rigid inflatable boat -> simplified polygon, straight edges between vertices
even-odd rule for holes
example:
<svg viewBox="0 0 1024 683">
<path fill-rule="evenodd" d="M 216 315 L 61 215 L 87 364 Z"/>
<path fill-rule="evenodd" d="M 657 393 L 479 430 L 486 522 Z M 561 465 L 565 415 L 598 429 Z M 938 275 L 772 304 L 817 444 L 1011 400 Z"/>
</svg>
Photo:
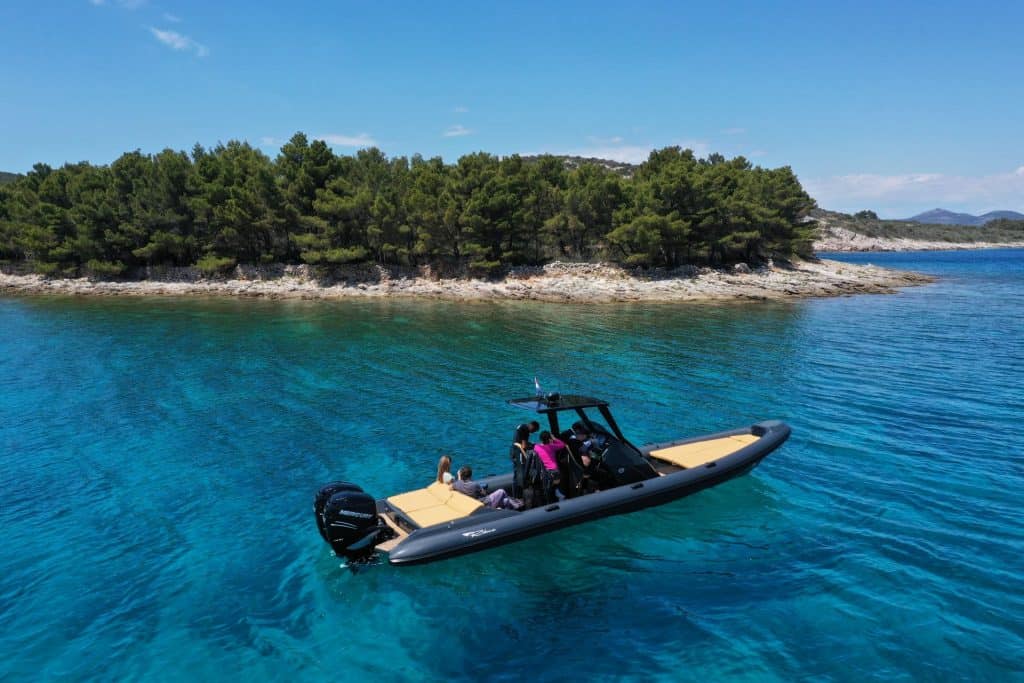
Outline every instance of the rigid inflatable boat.
<svg viewBox="0 0 1024 683">
<path fill-rule="evenodd" d="M 322 487 L 314 499 L 315 520 L 322 537 L 338 555 L 350 559 L 366 558 L 376 552 L 387 553 L 390 564 L 405 565 L 423 563 L 483 550 L 580 523 L 671 502 L 746 473 L 787 439 L 791 429 L 781 421 L 771 420 L 723 432 L 636 447 L 623 436 L 605 401 L 585 396 L 552 394 L 511 400 L 509 404 L 546 416 L 552 434 L 571 434 L 560 431 L 559 416 L 567 417 L 591 434 L 599 435 L 600 449 L 593 451 L 604 475 L 601 489 L 572 497 L 549 500 L 529 510 L 495 509 L 442 483 L 376 500 L 353 483 L 335 482 Z M 513 473 L 475 480 L 492 492 L 500 488 L 513 492 Z M 594 417 L 595 410 L 604 423 Z"/>
</svg>

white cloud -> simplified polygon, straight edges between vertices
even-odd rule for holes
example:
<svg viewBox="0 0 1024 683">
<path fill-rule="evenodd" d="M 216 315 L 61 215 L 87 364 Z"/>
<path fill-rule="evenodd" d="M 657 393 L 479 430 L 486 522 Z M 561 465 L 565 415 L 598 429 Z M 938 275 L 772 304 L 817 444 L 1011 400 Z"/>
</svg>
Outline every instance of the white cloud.
<svg viewBox="0 0 1024 683">
<path fill-rule="evenodd" d="M 183 20 L 181 18 L 173 14 L 166 12 L 162 14 L 163 19 L 169 22 L 174 23 L 179 23 Z"/>
<path fill-rule="evenodd" d="M 746 129 L 742 127 L 732 127 L 728 128 L 724 128 L 721 132 L 726 135 L 741 135 L 746 133 Z"/>
<path fill-rule="evenodd" d="M 597 136 L 588 136 L 587 140 L 592 143 L 602 145 L 615 145 L 622 144 L 625 140 L 620 136 L 614 136 L 605 138 Z"/>
<path fill-rule="evenodd" d="M 924 209 L 937 207 L 979 211 L 995 209 L 1015 209 L 1024 206 L 1024 165 L 1013 171 L 980 176 L 949 175 L 937 173 L 917 173 L 890 175 L 872 174 L 855 174 L 809 179 L 804 182 L 805 189 L 822 207 L 841 210 L 855 210 L 861 208 L 872 208 L 884 211 L 888 214 L 903 217 Z"/>
<path fill-rule="evenodd" d="M 319 139 L 336 146 L 352 147 L 363 148 L 376 146 L 378 143 L 372 136 L 367 133 L 360 133 L 356 136 L 340 134 L 327 134 L 311 136 L 314 140 Z"/>
<path fill-rule="evenodd" d="M 171 48 L 177 51 L 188 51 L 193 52 L 199 57 L 206 57 L 209 53 L 209 49 L 191 38 L 171 30 L 163 30 L 151 27 L 150 31 L 158 41 Z"/>
<path fill-rule="evenodd" d="M 463 106 L 459 105 L 461 106 L 456 106 L 453 110 L 454 113 L 468 113 L 469 111 L 468 107 Z"/>
<path fill-rule="evenodd" d="M 147 3 L 147 0 L 114 0 L 110 3 L 106 0 L 89 0 L 90 4 L 97 6 L 102 6 L 112 4 L 124 9 L 133 10 L 143 6 Z"/>
<path fill-rule="evenodd" d="M 260 147 L 277 147 L 283 144 L 282 140 L 271 136 L 264 136 L 260 138 Z"/>
<path fill-rule="evenodd" d="M 470 135 L 473 131 L 464 127 L 460 123 L 455 125 L 451 126 L 442 133 L 443 137 L 458 137 Z"/>
</svg>

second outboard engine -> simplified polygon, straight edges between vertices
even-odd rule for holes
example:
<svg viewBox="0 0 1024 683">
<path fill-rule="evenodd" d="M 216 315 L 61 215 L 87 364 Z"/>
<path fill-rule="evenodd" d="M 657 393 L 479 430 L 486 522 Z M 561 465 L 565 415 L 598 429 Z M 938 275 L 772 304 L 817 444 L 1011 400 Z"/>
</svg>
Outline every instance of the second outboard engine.
<svg viewBox="0 0 1024 683">
<path fill-rule="evenodd" d="M 314 508 L 318 528 L 323 538 L 332 548 L 337 555 L 352 559 L 365 558 L 372 553 L 376 543 L 388 529 L 378 518 L 375 499 L 356 485 L 345 482 L 335 482 L 321 488 L 315 499 Z"/>
</svg>

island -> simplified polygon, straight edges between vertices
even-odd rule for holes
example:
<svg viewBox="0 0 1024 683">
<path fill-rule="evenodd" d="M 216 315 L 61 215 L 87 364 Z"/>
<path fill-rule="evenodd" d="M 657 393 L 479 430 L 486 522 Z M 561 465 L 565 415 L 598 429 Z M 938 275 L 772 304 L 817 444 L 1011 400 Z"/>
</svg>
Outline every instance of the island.
<svg viewBox="0 0 1024 683">
<path fill-rule="evenodd" d="M 762 169 L 742 157 L 696 156 L 692 150 L 670 147 L 653 151 L 645 163 L 634 165 L 571 157 L 468 154 L 449 164 L 438 158 L 388 157 L 376 147 L 338 156 L 325 142 L 296 133 L 273 159 L 245 142 L 149 154 L 133 150 L 108 165 L 68 164 L 56 169 L 40 163 L 24 175 L 5 174 L 0 183 L 0 292 L 141 295 L 221 295 L 303 298 L 410 296 L 459 299 L 509 298 L 554 301 L 652 301 L 790 298 L 880 292 L 931 281 L 928 276 L 818 259 L 815 253 L 898 240 L 906 249 L 914 237 L 896 234 L 917 225 L 821 211 L 789 167 Z M 997 232 L 1006 238 L 990 244 L 1024 243 L 1024 223 L 1001 220 Z"/>
</svg>

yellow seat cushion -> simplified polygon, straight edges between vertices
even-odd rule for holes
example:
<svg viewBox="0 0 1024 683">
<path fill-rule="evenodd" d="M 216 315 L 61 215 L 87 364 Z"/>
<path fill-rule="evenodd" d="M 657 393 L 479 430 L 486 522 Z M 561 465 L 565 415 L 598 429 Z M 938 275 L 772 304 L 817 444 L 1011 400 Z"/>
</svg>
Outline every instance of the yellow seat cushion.
<svg viewBox="0 0 1024 683">
<path fill-rule="evenodd" d="M 483 506 L 483 503 L 461 493 L 452 490 L 445 484 L 435 482 L 426 488 L 392 496 L 387 499 L 388 503 L 402 512 L 420 527 L 425 527 L 465 517 Z"/>
<path fill-rule="evenodd" d="M 440 505 L 432 508 L 428 508 L 420 510 L 407 514 L 419 527 L 423 528 L 459 519 L 466 516 L 444 505 Z"/>
<path fill-rule="evenodd" d="M 460 511 L 467 515 L 483 506 L 482 502 L 462 493 L 453 491 L 451 498 L 447 501 L 446 506 L 455 510 Z"/>
<path fill-rule="evenodd" d="M 760 438 L 752 434 L 743 434 L 702 441 L 651 451 L 650 456 L 671 463 L 684 468 L 694 468 L 719 459 L 736 452 Z"/>
<path fill-rule="evenodd" d="M 428 487 L 426 488 L 396 495 L 388 498 L 388 502 L 392 505 L 407 513 L 442 505 L 446 502 L 447 498 L 443 499 L 436 495 Z"/>
</svg>

